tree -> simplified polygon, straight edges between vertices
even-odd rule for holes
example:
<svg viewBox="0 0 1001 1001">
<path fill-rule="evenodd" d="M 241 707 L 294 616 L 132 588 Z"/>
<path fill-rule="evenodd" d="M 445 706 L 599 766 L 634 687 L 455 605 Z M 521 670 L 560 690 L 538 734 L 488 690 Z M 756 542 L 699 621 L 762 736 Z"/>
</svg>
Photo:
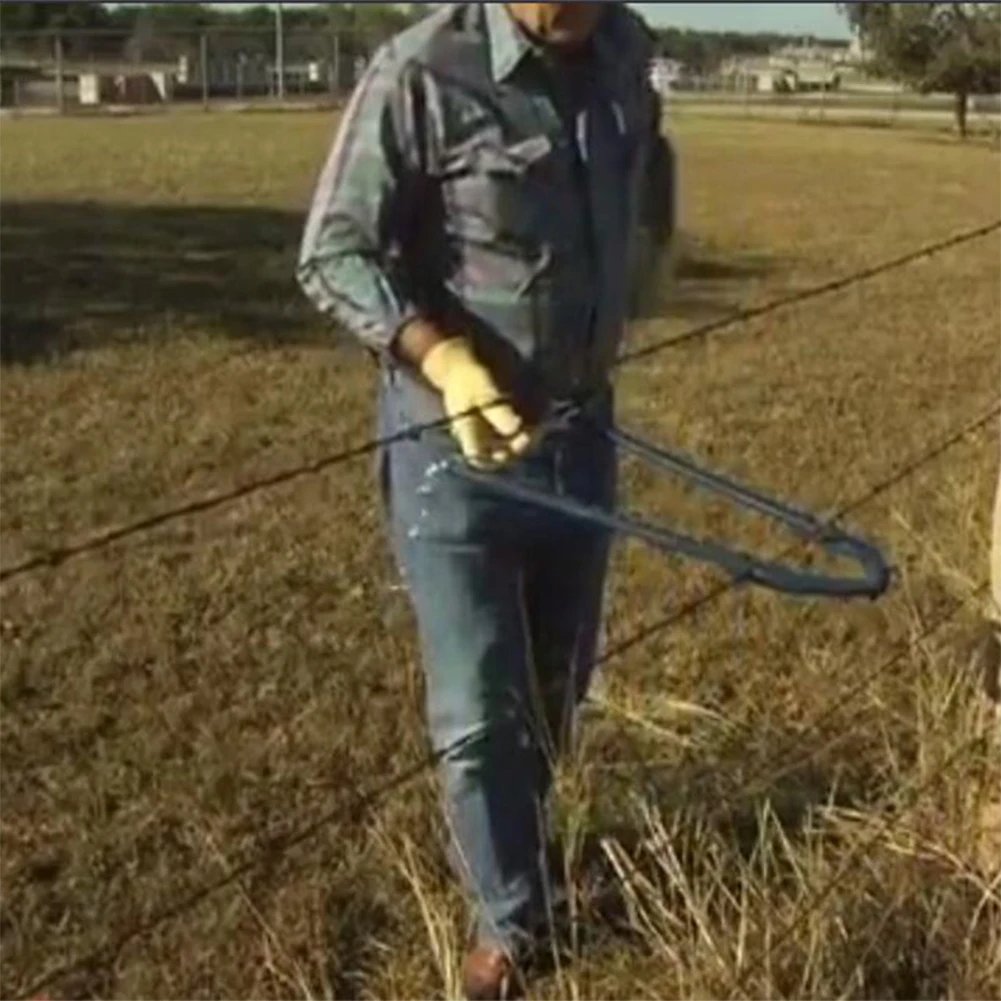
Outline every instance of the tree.
<svg viewBox="0 0 1001 1001">
<path fill-rule="evenodd" d="M 782 46 L 803 41 L 802 37 L 773 33 L 747 34 L 729 31 L 722 32 L 704 31 L 674 27 L 654 29 L 658 40 L 658 52 L 663 57 L 677 60 L 695 75 L 709 75 L 717 72 L 724 61 L 737 57 L 764 57 Z M 810 43 L 823 47 L 842 47 L 843 41 L 831 39 L 810 39 Z"/>
<path fill-rule="evenodd" d="M 939 2 L 895 3 L 866 1 L 837 4 L 873 55 L 873 68 L 914 87 L 920 92 L 944 91 L 954 94 L 957 124 L 961 137 L 966 138 L 969 99 L 972 94 L 998 92 L 1001 88 L 1001 7 L 996 3 L 943 3 Z"/>
<path fill-rule="evenodd" d="M 207 4 L 183 2 L 163 2 L 129 7 L 117 7 L 111 14 L 116 28 L 123 30 L 135 30 L 138 26 L 147 25 L 158 31 L 185 31 L 194 32 L 213 25 L 223 19 L 223 13 Z"/>
<path fill-rule="evenodd" d="M 4 0 L 0 4 L 0 31 L 11 34 L 60 29 L 100 29 L 108 27 L 110 22 L 109 14 L 102 3 L 89 2 L 15 2 Z"/>
</svg>

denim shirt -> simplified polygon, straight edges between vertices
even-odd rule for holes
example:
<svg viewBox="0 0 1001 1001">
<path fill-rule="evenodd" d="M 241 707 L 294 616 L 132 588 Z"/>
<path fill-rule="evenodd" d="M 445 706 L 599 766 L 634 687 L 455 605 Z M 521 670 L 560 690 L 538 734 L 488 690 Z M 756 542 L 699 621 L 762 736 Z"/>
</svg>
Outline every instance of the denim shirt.
<svg viewBox="0 0 1001 1001">
<path fill-rule="evenodd" d="M 561 100 L 552 60 L 531 41 L 501 3 L 454 3 L 393 39 L 378 52 L 353 95 L 316 190 L 301 249 L 297 278 L 314 304 L 384 359 L 388 386 L 401 394 L 400 407 L 412 421 L 440 418 L 441 402 L 419 379 L 393 364 L 391 347 L 401 329 L 419 315 L 471 339 L 505 390 L 527 401 L 565 399 L 603 387 L 618 351 L 629 311 L 640 227 L 661 246 L 670 237 L 674 219 L 674 173 L 671 147 L 660 134 L 660 107 L 648 80 L 652 41 L 643 23 L 621 3 L 612 2 L 596 33 L 586 79 L 570 108 Z"/>
</svg>

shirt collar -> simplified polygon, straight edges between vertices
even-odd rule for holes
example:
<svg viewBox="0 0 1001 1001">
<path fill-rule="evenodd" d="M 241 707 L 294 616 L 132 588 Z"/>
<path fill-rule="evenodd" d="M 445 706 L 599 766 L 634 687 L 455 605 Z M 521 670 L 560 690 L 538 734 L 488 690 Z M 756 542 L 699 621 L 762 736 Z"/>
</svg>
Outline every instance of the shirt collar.
<svg viewBox="0 0 1001 1001">
<path fill-rule="evenodd" d="M 495 81 L 502 82 L 515 70 L 523 58 L 533 50 L 533 44 L 514 20 L 504 3 L 485 2 L 484 6 L 486 10 L 486 22 L 493 73 Z"/>
<path fill-rule="evenodd" d="M 513 72 L 524 58 L 535 50 L 534 44 L 516 22 L 503 2 L 485 2 L 487 30 L 494 80 L 501 83 Z M 622 57 L 608 30 L 609 18 L 595 36 L 594 50 L 604 76 L 613 78 Z"/>
</svg>

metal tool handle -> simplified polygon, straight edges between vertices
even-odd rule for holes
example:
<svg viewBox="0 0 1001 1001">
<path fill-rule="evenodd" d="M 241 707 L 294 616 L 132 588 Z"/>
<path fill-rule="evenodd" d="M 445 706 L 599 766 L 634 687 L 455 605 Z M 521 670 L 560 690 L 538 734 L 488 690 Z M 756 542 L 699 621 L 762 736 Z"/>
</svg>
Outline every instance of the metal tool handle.
<svg viewBox="0 0 1001 1001">
<path fill-rule="evenodd" d="M 642 541 L 662 551 L 678 553 L 689 558 L 719 566 L 736 578 L 768 589 L 797 596 L 878 599 L 889 589 L 891 571 L 878 548 L 819 520 L 815 517 L 704 469 L 682 455 L 661 449 L 616 428 L 591 427 L 594 433 L 606 436 L 618 449 L 629 452 L 656 467 L 674 473 L 706 489 L 791 528 L 798 536 L 821 545 L 829 554 L 854 560 L 862 570 L 862 576 L 840 577 L 806 571 L 750 555 L 715 542 L 702 540 L 633 518 L 596 508 L 491 474 L 476 471 L 460 460 L 447 464 L 447 470 L 503 496 L 552 511 Z"/>
</svg>

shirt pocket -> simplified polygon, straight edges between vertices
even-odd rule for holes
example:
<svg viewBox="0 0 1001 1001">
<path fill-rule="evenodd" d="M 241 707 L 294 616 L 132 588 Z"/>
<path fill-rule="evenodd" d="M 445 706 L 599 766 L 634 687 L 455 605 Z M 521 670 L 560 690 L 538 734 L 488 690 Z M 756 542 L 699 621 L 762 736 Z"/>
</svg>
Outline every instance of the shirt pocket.
<svg viewBox="0 0 1001 1001">
<path fill-rule="evenodd" d="M 539 135 L 507 145 L 494 136 L 476 137 L 442 156 L 438 177 L 444 211 L 444 229 L 450 252 L 449 273 L 467 292 L 488 298 L 494 296 L 522 298 L 545 283 L 553 264 L 553 249 L 545 236 L 546 186 L 552 173 L 556 146 L 547 136 Z"/>
</svg>

